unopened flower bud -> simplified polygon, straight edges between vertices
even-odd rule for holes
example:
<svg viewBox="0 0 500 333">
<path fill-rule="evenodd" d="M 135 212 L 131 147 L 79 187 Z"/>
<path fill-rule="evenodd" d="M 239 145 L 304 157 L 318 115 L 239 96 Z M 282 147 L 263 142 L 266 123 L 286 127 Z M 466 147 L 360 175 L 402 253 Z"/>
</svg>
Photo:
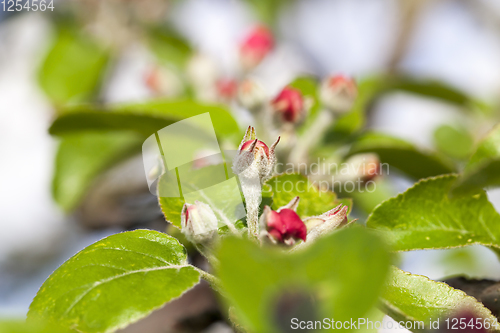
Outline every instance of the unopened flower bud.
<svg viewBox="0 0 500 333">
<path fill-rule="evenodd" d="M 299 240 L 306 241 L 307 234 L 307 230 L 306 226 L 295 211 L 298 204 L 299 198 L 295 197 L 290 203 L 285 206 L 280 208 L 276 211 L 271 210 L 270 206 L 265 206 L 263 213 L 261 216 L 260 221 L 261 226 L 265 227 L 268 237 L 272 242 L 285 244 L 290 246 L 295 244 Z"/>
<path fill-rule="evenodd" d="M 304 120 L 305 116 L 305 109 L 303 96 L 299 90 L 289 87 L 285 87 L 276 97 L 271 103 L 274 112 L 275 120 L 280 123 L 284 123 L 299 124 Z"/>
<path fill-rule="evenodd" d="M 237 83 L 235 80 L 231 79 L 219 79 L 216 83 L 216 87 L 219 100 L 226 103 L 231 101 L 236 96 L 237 88 Z"/>
<path fill-rule="evenodd" d="M 169 97 L 173 97 L 181 94 L 183 90 L 183 86 L 182 82 L 177 74 L 172 70 L 164 67 L 156 66 L 146 72 L 144 79 L 146 86 L 157 96 Z"/>
<path fill-rule="evenodd" d="M 306 226 L 309 234 L 313 231 L 318 231 L 322 233 L 328 232 L 334 229 L 347 224 L 348 222 L 347 216 L 348 206 L 343 206 L 342 204 L 318 216 L 309 217 L 304 220 Z"/>
<path fill-rule="evenodd" d="M 352 108 L 357 97 L 358 93 L 357 85 L 352 78 L 341 75 L 337 75 L 326 78 L 321 86 L 320 93 L 321 101 L 326 108 L 337 114 L 341 114 L 349 112 Z"/>
<path fill-rule="evenodd" d="M 253 111 L 257 109 L 263 105 L 266 100 L 266 94 L 263 88 L 256 82 L 252 80 L 248 79 L 240 83 L 237 94 L 238 101 L 240 105 L 249 110 Z"/>
<path fill-rule="evenodd" d="M 239 148 L 239 152 L 234 161 L 233 166 L 233 171 L 237 174 L 249 178 L 258 178 L 262 184 L 264 182 L 270 177 L 276 163 L 275 148 L 281 138 L 278 138 L 270 148 L 263 142 L 257 139 L 256 140 L 255 129 L 249 126 Z"/>
<path fill-rule="evenodd" d="M 257 26 L 250 31 L 243 40 L 240 46 L 240 59 L 243 67 L 248 70 L 253 68 L 258 65 L 271 50 L 274 46 L 274 39 L 270 30 L 263 26 Z"/>
<path fill-rule="evenodd" d="M 341 173 L 341 180 L 347 181 L 360 180 L 364 182 L 370 181 L 376 177 L 380 172 L 380 161 L 377 155 L 372 153 L 363 153 L 351 156 L 344 164 L 347 168 L 347 172 Z"/>
<path fill-rule="evenodd" d="M 186 203 L 183 207 L 181 214 L 181 223 L 182 231 L 188 240 L 194 243 L 204 243 L 212 239 L 216 235 L 218 226 L 218 220 L 215 214 L 208 204 L 198 201 L 193 204 Z"/>
<path fill-rule="evenodd" d="M 249 127 L 240 145 L 239 150 L 233 162 L 233 172 L 238 176 L 246 203 L 247 217 L 247 223 L 250 235 L 256 238 L 258 237 L 258 218 L 259 208 L 262 198 L 262 185 L 272 174 L 276 161 L 275 148 L 279 141 L 279 137 L 270 148 L 263 142 L 256 138 L 254 127 Z"/>
</svg>

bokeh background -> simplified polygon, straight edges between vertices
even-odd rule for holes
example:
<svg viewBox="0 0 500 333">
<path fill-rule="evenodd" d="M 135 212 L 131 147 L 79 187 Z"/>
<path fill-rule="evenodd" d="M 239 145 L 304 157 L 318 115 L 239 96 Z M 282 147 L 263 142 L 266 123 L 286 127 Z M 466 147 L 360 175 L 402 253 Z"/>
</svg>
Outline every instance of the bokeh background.
<svg viewBox="0 0 500 333">
<path fill-rule="evenodd" d="M 61 139 L 50 135 L 48 129 L 63 105 L 86 103 L 98 105 L 147 101 L 156 98 L 176 98 L 188 96 L 201 101 L 223 102 L 231 80 L 239 75 L 238 47 L 249 30 L 261 23 L 271 28 L 276 40 L 275 48 L 252 73 L 272 96 L 299 75 L 310 75 L 320 79 L 335 73 L 351 75 L 360 81 L 379 76 L 407 77 L 416 82 L 429 82 L 431 93 L 422 93 L 413 89 L 394 89 L 372 102 L 365 126 L 409 141 L 424 149 L 436 149 L 436 130 L 445 125 L 467 130 L 473 143 L 489 130 L 497 118 L 500 99 L 500 2 L 493 0 L 315 0 L 280 1 L 190 0 L 183 1 L 149 0 L 60 0 L 53 3 L 54 11 L 7 12 L 0 6 L 0 318 L 23 318 L 40 285 L 57 266 L 82 248 L 103 237 L 124 230 L 141 227 L 165 230 L 165 223 L 154 197 L 148 192 L 140 156 L 129 157 L 89 182 L 89 187 L 74 209 L 72 198 L 54 198 L 52 188 L 57 152 Z M 230 332 L 217 310 L 217 301 L 204 284 L 174 304 L 125 330 L 129 332 Z M 500 265 L 494 255 L 483 247 L 474 247 L 445 251 L 418 251 L 400 256 L 400 268 L 437 279 L 462 274 L 473 277 L 500 279 Z M 413 182 L 397 174 L 388 176 L 380 184 L 388 197 L 405 190 Z M 218 78 L 213 88 L 193 92 L 188 82 L 213 76 Z M 251 123 L 250 114 L 233 103 L 229 104 L 242 129 Z M 500 210 L 500 191 L 488 191 L 489 199 Z M 452 98 L 444 98 L 434 91 L 451 92 Z M 453 96 L 466 97 L 468 103 L 457 103 Z M 193 57 L 201 60 L 196 68 Z M 69 177 L 67 186 L 73 186 Z"/>
</svg>

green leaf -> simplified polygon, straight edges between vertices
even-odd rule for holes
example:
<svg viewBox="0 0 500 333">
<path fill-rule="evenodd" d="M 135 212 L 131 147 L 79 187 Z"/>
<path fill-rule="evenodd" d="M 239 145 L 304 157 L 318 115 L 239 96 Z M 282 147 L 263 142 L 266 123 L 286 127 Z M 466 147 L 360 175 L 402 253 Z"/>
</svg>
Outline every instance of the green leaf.
<svg viewBox="0 0 500 333">
<path fill-rule="evenodd" d="M 466 129 L 459 127 L 455 127 L 448 125 L 444 125 L 439 127 L 438 127 L 434 133 L 434 140 L 437 148 L 444 153 L 450 156 L 455 158 L 462 159 L 467 157 L 471 154 L 473 147 L 473 139 Z"/>
<path fill-rule="evenodd" d="M 173 29 L 169 27 L 165 27 L 155 27 L 149 31 L 148 40 L 152 51 L 156 54 L 159 59 L 171 64 L 175 65 L 179 68 L 183 68 L 192 53 L 192 50 L 187 41 Z"/>
<path fill-rule="evenodd" d="M 0 332 L 5 333 L 65 333 L 74 332 L 76 331 L 71 331 L 52 324 L 48 324 L 39 322 L 35 323 L 27 323 L 26 320 L 0 320 Z"/>
<path fill-rule="evenodd" d="M 296 89 L 300 91 L 302 95 L 306 98 L 310 98 L 313 103 L 310 109 L 306 119 L 305 124 L 300 128 L 304 130 L 307 128 L 309 124 L 311 124 L 318 113 L 320 106 L 319 98 L 318 93 L 318 84 L 317 80 L 313 77 L 299 77 L 289 84 L 289 86 Z"/>
<path fill-rule="evenodd" d="M 56 157 L 54 175 L 52 185 L 53 196 L 56 202 L 66 211 L 73 209 L 80 201 L 96 176 L 114 164 L 134 154 L 139 152 L 142 144 L 142 138 L 135 133 L 126 132 L 114 133 L 106 133 L 85 132 L 83 133 L 67 135 L 62 138 Z"/>
<path fill-rule="evenodd" d="M 500 186 L 500 173 L 497 171 L 500 170 L 500 125 L 497 125 L 478 145 L 476 150 L 467 164 L 462 174 L 455 185 L 452 190 L 452 194 L 468 194 L 480 191 L 484 188 L 496 187 Z"/>
<path fill-rule="evenodd" d="M 220 265 L 218 272 L 223 288 L 227 295 L 231 304 L 235 306 L 239 322 L 251 332 L 281 332 L 280 328 L 290 328 L 292 316 L 305 320 L 321 320 L 325 318 L 334 318 L 339 321 L 361 318 L 376 304 L 378 296 L 383 287 L 390 259 L 382 241 L 364 229 L 357 227 L 344 229 L 320 239 L 305 250 L 289 253 L 269 248 L 261 248 L 247 240 L 229 238 L 223 241 L 219 253 Z M 286 308 L 297 310 L 287 312 Z"/>
<path fill-rule="evenodd" d="M 400 90 L 428 97 L 443 100 L 455 104 L 463 106 L 468 106 L 474 102 L 468 95 L 456 88 L 439 81 L 433 80 L 418 80 L 408 77 L 400 77 L 389 81 L 386 89 L 389 91 Z"/>
<path fill-rule="evenodd" d="M 339 117 L 334 124 L 331 131 L 327 134 L 326 141 L 329 142 L 342 142 L 350 139 L 351 135 L 362 129 L 366 121 L 366 112 L 370 104 L 377 95 L 382 91 L 384 84 L 383 77 L 372 77 L 370 78 L 366 78 L 358 83 L 358 96 L 351 112 Z"/>
<path fill-rule="evenodd" d="M 67 103 L 78 103 L 91 100 L 102 78 L 104 70 L 109 58 L 109 53 L 98 45 L 87 36 L 69 27 L 65 26 L 59 29 L 54 45 L 52 46 L 39 71 L 39 81 L 42 88 L 52 101 L 56 104 L 60 106 Z"/>
<path fill-rule="evenodd" d="M 455 169 L 454 165 L 445 157 L 435 152 L 419 149 L 406 141 L 384 134 L 371 132 L 363 135 L 352 145 L 348 155 L 351 156 L 355 154 L 370 152 L 375 153 L 379 156 L 381 163 L 386 163 L 411 177 L 416 179 L 425 178 L 442 174 L 453 173 Z"/>
<path fill-rule="evenodd" d="M 44 282 L 30 306 L 27 319 L 46 319 L 67 327 L 88 333 L 99 332 L 113 332 L 141 319 L 170 301 L 180 296 L 199 282 L 199 274 L 196 269 L 188 264 L 185 250 L 176 239 L 159 232 L 147 230 L 136 230 L 110 236 L 86 248 L 68 260 L 60 267 Z"/>
<path fill-rule="evenodd" d="M 367 226 L 378 230 L 385 235 L 396 251 L 406 251 L 422 249 L 441 249 L 478 244 L 500 248 L 500 216 L 489 201 L 484 191 L 476 195 L 450 198 L 448 194 L 456 179 L 457 175 L 446 175 L 421 181 L 405 192 L 379 205 L 369 217 L 367 221 Z"/>
<path fill-rule="evenodd" d="M 294 197 L 299 196 L 300 200 L 297 210 L 298 215 L 302 217 L 319 215 L 337 206 L 341 203 L 349 205 L 351 211 L 352 205 L 348 199 L 341 202 L 338 200 L 334 192 L 328 191 L 320 191 L 315 183 L 308 180 L 305 176 L 298 174 L 284 174 L 276 176 L 267 181 L 267 185 L 269 185 L 273 194 L 273 201 L 272 208 L 275 210 L 289 203 Z"/>
<path fill-rule="evenodd" d="M 466 308 L 471 310 L 485 319 L 489 320 L 492 326 L 498 325 L 497 319 L 492 315 L 490 311 L 474 298 L 466 295 L 463 291 L 457 290 L 444 283 L 431 280 L 425 276 L 415 275 L 405 272 L 393 266 L 390 278 L 382 297 L 382 307 L 391 317 L 397 321 L 423 321 L 426 328 L 429 328 L 429 321 L 444 318 Z"/>
<path fill-rule="evenodd" d="M 140 104 L 136 104 L 113 106 L 105 109 L 101 109 L 88 106 L 81 106 L 74 108 L 70 108 L 67 112 L 56 119 L 49 130 L 52 135 L 61 135 L 77 131 L 100 130 L 98 131 L 113 130 L 132 130 L 138 132 L 146 137 L 161 129 L 166 126 L 183 119 L 204 113 L 209 112 L 213 124 L 217 135 L 229 137 L 239 135 L 239 130 L 238 125 L 227 108 L 223 106 L 203 104 L 188 100 L 181 100 L 177 101 L 154 101 Z"/>
</svg>

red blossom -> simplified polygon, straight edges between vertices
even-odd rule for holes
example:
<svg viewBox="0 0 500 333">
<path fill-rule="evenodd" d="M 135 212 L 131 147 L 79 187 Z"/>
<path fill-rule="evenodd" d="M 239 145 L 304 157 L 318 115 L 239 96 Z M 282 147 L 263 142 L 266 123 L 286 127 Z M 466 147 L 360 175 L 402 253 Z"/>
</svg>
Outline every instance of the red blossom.
<svg viewBox="0 0 500 333">
<path fill-rule="evenodd" d="M 304 102 L 303 97 L 300 91 L 296 89 L 289 87 L 285 87 L 272 102 L 272 105 L 274 109 L 279 115 L 283 122 L 296 123 L 301 122 L 304 112 Z"/>
<path fill-rule="evenodd" d="M 240 46 L 240 54 L 243 65 L 247 68 L 252 68 L 259 64 L 267 54 L 271 51 L 274 46 L 274 39 L 271 32 L 267 27 L 263 26 L 255 26 L 246 36 Z"/>
<path fill-rule="evenodd" d="M 256 140 L 251 140 L 244 142 L 241 146 L 240 151 L 250 151 L 248 152 L 254 151 L 255 156 L 257 157 L 263 154 L 268 158 L 270 158 L 268 146 L 263 142 L 259 140 L 255 139 Z"/>
<path fill-rule="evenodd" d="M 293 209 L 284 208 L 279 211 L 273 211 L 269 209 L 265 214 L 267 214 L 266 218 L 267 230 L 272 238 L 279 243 L 284 243 L 291 246 L 296 240 L 300 239 L 306 242 L 307 229 L 304 223 Z"/>
</svg>

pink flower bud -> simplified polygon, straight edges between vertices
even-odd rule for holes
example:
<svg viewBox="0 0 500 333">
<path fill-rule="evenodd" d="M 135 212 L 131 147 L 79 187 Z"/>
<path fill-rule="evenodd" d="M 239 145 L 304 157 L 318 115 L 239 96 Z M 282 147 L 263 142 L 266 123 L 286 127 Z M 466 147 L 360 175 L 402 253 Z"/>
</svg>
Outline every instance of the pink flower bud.
<svg viewBox="0 0 500 333">
<path fill-rule="evenodd" d="M 238 88 L 237 96 L 239 104 L 248 110 L 253 111 L 257 109 L 263 105 L 266 100 L 266 95 L 264 89 L 256 82 L 252 80 L 248 79 L 242 82 L 241 82 Z"/>
<path fill-rule="evenodd" d="M 352 156 L 344 163 L 348 169 L 345 173 L 341 175 L 340 180 L 346 180 L 346 181 L 359 179 L 365 182 L 369 181 L 375 178 L 381 171 L 380 166 L 380 162 L 379 158 L 376 154 L 370 153 L 365 153 L 361 154 L 357 154 Z"/>
<path fill-rule="evenodd" d="M 222 102 L 229 102 L 236 96 L 237 88 L 237 83 L 235 80 L 231 79 L 220 79 L 216 81 L 216 86 L 218 97 Z"/>
<path fill-rule="evenodd" d="M 251 69 L 258 65 L 271 50 L 274 46 L 274 39 L 269 29 L 264 26 L 258 26 L 253 28 L 243 40 L 243 41 L 240 45 L 240 57 L 242 65 L 246 69 Z"/>
<path fill-rule="evenodd" d="M 299 201 L 299 197 L 295 197 L 290 203 L 285 206 L 280 208 L 276 211 L 271 210 L 269 206 L 265 206 L 264 211 L 260 218 L 261 227 L 267 229 L 267 234 L 270 240 L 275 243 L 282 243 L 288 245 L 294 245 L 297 240 L 301 240 L 306 241 L 307 234 L 307 230 L 306 226 L 295 211 Z"/>
<path fill-rule="evenodd" d="M 270 148 L 263 142 L 257 139 L 256 140 L 255 129 L 250 126 L 247 130 L 245 135 L 239 148 L 239 153 L 235 159 L 233 165 L 233 172 L 241 177 L 250 177 L 248 178 L 258 177 L 262 183 L 269 178 L 274 168 L 276 161 L 275 148 L 281 138 L 278 138 Z"/>
<path fill-rule="evenodd" d="M 325 107 L 335 113 L 342 114 L 351 110 L 358 94 L 357 86 L 354 80 L 349 77 L 341 75 L 336 75 L 327 78 L 322 84 L 320 91 L 320 98 Z"/>
<path fill-rule="evenodd" d="M 304 222 L 307 228 L 308 232 L 310 232 L 318 227 L 318 230 L 323 229 L 328 229 L 328 231 L 347 224 L 348 222 L 347 216 L 348 206 L 340 205 L 318 216 L 309 217 L 304 220 Z"/>
<path fill-rule="evenodd" d="M 156 66 L 148 70 L 144 76 L 144 83 L 154 95 L 158 96 L 169 97 L 173 97 L 181 94 L 184 88 L 182 82 L 177 74 L 172 70 L 168 68 Z"/>
<path fill-rule="evenodd" d="M 304 101 L 303 97 L 300 91 L 296 89 L 289 87 L 285 87 L 277 96 L 271 103 L 276 116 L 279 122 L 284 123 L 288 123 L 297 124 L 301 122 L 304 118 L 305 114 Z"/>
<path fill-rule="evenodd" d="M 187 239 L 194 243 L 202 243 L 211 239 L 215 236 L 218 226 L 218 219 L 209 205 L 196 200 L 194 204 L 190 204 L 186 203 L 183 207 L 181 214 L 181 225 L 183 234 L 185 235 Z"/>
</svg>

